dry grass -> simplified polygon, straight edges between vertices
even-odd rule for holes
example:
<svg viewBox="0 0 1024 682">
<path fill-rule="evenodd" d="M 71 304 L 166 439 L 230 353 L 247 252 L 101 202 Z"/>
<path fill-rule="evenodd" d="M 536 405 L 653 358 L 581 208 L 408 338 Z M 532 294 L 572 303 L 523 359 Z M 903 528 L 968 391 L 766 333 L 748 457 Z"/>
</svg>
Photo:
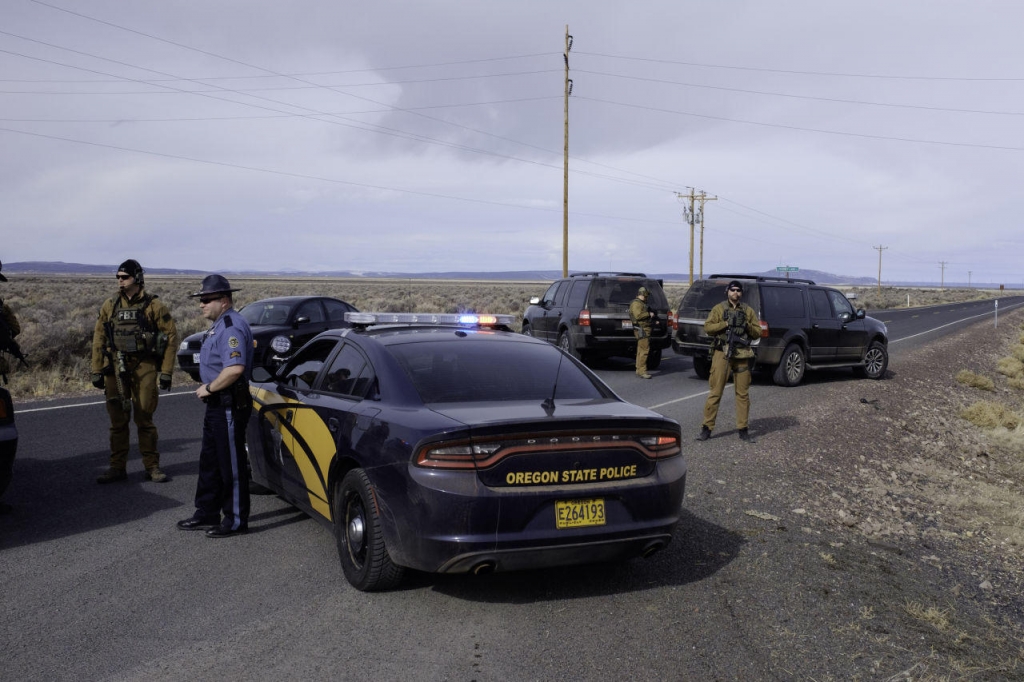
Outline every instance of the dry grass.
<svg viewBox="0 0 1024 682">
<path fill-rule="evenodd" d="M 79 276 L 15 276 L 0 287 L 0 294 L 18 315 L 23 330 L 18 340 L 30 360 L 30 370 L 18 367 L 11 373 L 9 387 L 17 398 L 34 398 L 90 392 L 89 357 L 95 318 L 103 301 L 117 292 L 113 277 Z M 230 279 L 240 290 L 236 295 L 236 307 L 264 298 L 285 295 L 326 295 L 346 300 L 361 310 L 428 312 L 490 312 L 514 314 L 519 324 L 530 297 L 542 295 L 551 282 L 382 279 L 242 277 Z M 206 328 L 206 321 L 200 318 L 197 303 L 187 295 L 199 288 L 201 277 L 147 276 L 147 290 L 159 296 L 175 318 L 181 338 Z M 883 289 L 881 295 L 873 288 L 859 288 L 857 306 L 876 308 L 904 306 L 908 292 L 914 305 L 965 300 L 994 295 L 983 290 Z M 669 302 L 676 305 L 688 287 L 685 283 L 666 282 L 664 286 Z M 173 381 L 178 385 L 191 381 L 178 370 Z"/>
<path fill-rule="evenodd" d="M 992 379 L 975 373 L 968 370 L 962 370 L 957 373 L 955 378 L 957 382 L 980 390 L 991 391 L 995 390 L 995 385 Z"/>
</svg>

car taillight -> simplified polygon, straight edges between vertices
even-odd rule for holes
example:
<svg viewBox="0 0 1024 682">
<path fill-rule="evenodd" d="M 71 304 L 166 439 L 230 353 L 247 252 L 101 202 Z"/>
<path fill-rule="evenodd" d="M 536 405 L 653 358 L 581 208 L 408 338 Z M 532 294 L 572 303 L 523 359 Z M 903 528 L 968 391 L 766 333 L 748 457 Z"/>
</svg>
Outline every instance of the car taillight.
<svg viewBox="0 0 1024 682">
<path fill-rule="evenodd" d="M 590 326 L 590 311 L 587 309 L 582 309 L 579 314 L 579 322 L 578 322 L 580 326 Z"/>
<path fill-rule="evenodd" d="M 678 327 L 676 315 L 674 311 L 669 311 L 668 316 L 668 325 L 673 331 L 678 330 Z"/>
<path fill-rule="evenodd" d="M 769 328 L 767 322 L 761 319 L 759 322 L 761 329 L 761 337 L 766 339 L 769 335 Z"/>
</svg>

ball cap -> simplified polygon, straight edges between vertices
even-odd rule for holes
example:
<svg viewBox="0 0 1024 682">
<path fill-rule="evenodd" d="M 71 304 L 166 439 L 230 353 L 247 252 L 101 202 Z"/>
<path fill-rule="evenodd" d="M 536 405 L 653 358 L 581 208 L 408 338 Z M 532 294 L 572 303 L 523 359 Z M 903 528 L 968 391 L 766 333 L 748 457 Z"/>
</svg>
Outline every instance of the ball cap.
<svg viewBox="0 0 1024 682">
<path fill-rule="evenodd" d="M 226 278 L 217 274 L 212 274 L 205 277 L 202 282 L 202 286 L 200 291 L 190 294 L 190 297 L 198 297 L 206 295 L 231 293 L 240 290 L 232 287 Z"/>
<path fill-rule="evenodd" d="M 738 288 L 742 294 L 743 291 L 743 286 L 741 282 L 737 280 L 731 280 L 727 286 L 727 289 Z"/>
</svg>

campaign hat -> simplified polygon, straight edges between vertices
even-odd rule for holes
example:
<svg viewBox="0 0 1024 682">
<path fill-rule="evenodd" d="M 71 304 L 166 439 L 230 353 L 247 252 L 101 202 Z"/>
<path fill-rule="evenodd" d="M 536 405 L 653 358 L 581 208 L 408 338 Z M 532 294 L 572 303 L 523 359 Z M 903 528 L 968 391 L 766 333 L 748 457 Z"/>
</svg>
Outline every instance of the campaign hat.
<svg viewBox="0 0 1024 682">
<path fill-rule="evenodd" d="M 203 296 L 215 294 L 227 294 L 240 290 L 236 288 L 232 288 L 228 280 L 220 274 L 212 274 L 205 277 L 202 282 L 201 290 L 189 295 L 193 298 Z"/>
</svg>

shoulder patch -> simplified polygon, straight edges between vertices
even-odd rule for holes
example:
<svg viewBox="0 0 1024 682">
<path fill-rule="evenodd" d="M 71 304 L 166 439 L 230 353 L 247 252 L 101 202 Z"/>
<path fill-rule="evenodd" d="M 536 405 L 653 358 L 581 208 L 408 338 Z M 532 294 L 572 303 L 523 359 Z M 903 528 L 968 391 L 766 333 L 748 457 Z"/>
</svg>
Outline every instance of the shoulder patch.
<svg viewBox="0 0 1024 682">
<path fill-rule="evenodd" d="M 228 347 L 235 348 L 239 347 L 240 343 L 238 338 L 234 336 L 230 336 L 228 340 Z"/>
</svg>

